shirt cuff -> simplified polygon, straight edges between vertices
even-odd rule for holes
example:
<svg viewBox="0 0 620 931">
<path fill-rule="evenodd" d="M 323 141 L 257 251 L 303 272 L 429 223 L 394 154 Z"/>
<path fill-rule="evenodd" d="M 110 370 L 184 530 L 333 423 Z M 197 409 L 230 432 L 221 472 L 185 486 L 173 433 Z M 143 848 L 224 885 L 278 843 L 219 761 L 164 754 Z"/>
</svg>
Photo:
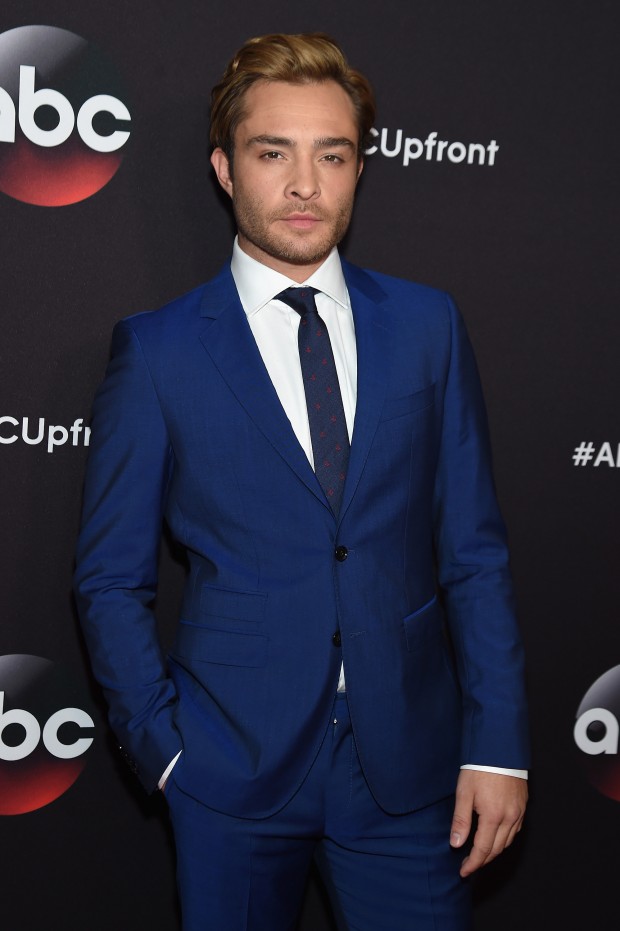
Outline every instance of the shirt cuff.
<svg viewBox="0 0 620 931">
<path fill-rule="evenodd" d="M 528 770 L 512 769 L 490 766 L 470 764 L 467 764 L 460 767 L 462 769 L 486 772 L 511 776 L 527 780 L 528 778 Z"/>
<path fill-rule="evenodd" d="M 162 775 L 158 783 L 158 787 L 161 791 L 165 783 L 181 754 L 182 750 L 177 753 L 177 754 L 169 764 Z"/>
</svg>

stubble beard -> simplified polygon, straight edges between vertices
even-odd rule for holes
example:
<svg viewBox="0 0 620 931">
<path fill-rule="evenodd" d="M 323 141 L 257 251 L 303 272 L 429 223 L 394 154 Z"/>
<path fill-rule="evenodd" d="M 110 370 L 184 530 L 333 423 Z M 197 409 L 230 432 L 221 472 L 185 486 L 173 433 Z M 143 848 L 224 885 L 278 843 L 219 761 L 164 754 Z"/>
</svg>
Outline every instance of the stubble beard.
<svg viewBox="0 0 620 931">
<path fill-rule="evenodd" d="M 322 236 L 318 239 L 305 237 L 302 231 L 295 235 L 277 232 L 273 224 L 287 216 L 287 208 L 266 214 L 259 199 L 248 195 L 235 195 L 233 199 L 233 209 L 239 233 L 252 245 L 272 258 L 295 265 L 309 265 L 319 263 L 328 256 L 334 246 L 342 240 L 350 224 L 354 198 L 347 198 L 336 204 L 334 211 L 328 214 L 315 207 L 296 206 L 293 210 L 288 209 L 288 214 L 306 213 L 320 219 Z"/>
</svg>

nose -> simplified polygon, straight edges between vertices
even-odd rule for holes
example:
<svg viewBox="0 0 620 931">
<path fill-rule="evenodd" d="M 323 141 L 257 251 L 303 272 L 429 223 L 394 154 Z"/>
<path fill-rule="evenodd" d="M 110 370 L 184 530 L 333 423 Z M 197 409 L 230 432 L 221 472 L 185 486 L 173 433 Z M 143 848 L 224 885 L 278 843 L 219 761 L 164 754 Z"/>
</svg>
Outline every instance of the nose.
<svg viewBox="0 0 620 931">
<path fill-rule="evenodd" d="M 315 199 L 320 195 L 320 186 L 316 167 L 313 159 L 309 158 L 295 160 L 285 192 L 287 197 L 304 201 Z"/>
</svg>

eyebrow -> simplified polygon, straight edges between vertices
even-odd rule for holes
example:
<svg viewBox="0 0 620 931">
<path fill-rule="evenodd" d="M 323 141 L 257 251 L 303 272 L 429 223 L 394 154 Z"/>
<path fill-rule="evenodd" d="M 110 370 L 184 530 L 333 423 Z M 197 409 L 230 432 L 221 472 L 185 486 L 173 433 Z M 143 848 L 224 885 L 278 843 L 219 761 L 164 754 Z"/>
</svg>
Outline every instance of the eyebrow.
<svg viewBox="0 0 620 931">
<path fill-rule="evenodd" d="M 255 145 L 267 145 L 279 147 L 295 148 L 297 144 L 293 139 L 287 137 L 273 136 L 265 134 L 261 134 L 250 138 L 246 143 L 247 147 Z M 352 141 L 346 137 L 322 137 L 315 139 L 313 144 L 315 149 L 320 149 L 341 147 L 345 147 L 355 149 L 356 147 Z"/>
</svg>

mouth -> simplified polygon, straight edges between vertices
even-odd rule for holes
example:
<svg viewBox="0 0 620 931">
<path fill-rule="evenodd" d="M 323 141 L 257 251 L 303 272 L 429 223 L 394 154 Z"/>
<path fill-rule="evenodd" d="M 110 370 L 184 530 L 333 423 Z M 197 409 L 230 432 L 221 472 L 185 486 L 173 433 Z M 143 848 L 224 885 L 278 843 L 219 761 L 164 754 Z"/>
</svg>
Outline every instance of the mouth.
<svg viewBox="0 0 620 931">
<path fill-rule="evenodd" d="M 305 213 L 294 213 L 282 218 L 282 221 L 286 223 L 293 228 L 303 230 L 312 229 L 316 223 L 321 222 L 321 219 L 315 215 L 303 212 Z"/>
<path fill-rule="evenodd" d="M 318 217 L 314 217 L 307 213 L 295 213 L 288 217 L 283 217 L 283 222 L 288 224 L 292 229 L 301 230 L 308 230 L 313 228 L 315 224 L 321 222 Z"/>
</svg>

